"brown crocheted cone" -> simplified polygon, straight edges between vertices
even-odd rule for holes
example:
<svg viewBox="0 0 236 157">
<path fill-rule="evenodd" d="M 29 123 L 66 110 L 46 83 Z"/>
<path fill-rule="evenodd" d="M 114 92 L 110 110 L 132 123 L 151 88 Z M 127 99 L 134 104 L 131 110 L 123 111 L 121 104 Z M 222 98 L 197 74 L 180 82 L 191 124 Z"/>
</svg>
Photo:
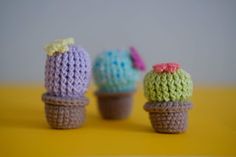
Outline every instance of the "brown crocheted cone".
<svg viewBox="0 0 236 157">
<path fill-rule="evenodd" d="M 187 127 L 188 112 L 187 111 L 191 108 L 192 104 L 188 102 L 147 102 L 144 106 L 144 111 L 145 109 L 148 113 L 149 111 L 149 116 L 152 126 L 156 132 L 163 133 L 181 133 L 186 131 Z"/>
<path fill-rule="evenodd" d="M 42 99 L 45 103 L 45 112 L 47 121 L 50 126 L 55 129 L 68 129 L 77 128 L 81 126 L 84 123 L 85 119 L 85 107 L 88 103 L 88 99 L 84 97 L 76 98 L 77 99 L 65 98 L 61 98 L 53 96 L 48 95 L 50 94 L 45 93 L 44 95 L 43 93 Z"/>
<path fill-rule="evenodd" d="M 98 108 L 101 114 L 104 119 L 123 119 L 127 118 L 130 114 L 132 109 L 133 93 L 134 92 L 124 93 L 111 93 L 113 94 L 107 93 L 98 92 L 94 93 L 96 94 L 98 102 Z"/>
</svg>

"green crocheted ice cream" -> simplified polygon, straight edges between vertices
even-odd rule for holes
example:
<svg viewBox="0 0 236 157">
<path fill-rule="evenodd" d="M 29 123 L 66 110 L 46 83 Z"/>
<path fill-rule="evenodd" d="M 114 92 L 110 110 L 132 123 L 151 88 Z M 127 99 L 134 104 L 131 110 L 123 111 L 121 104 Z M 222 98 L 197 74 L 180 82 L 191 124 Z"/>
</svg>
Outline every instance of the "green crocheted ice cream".
<svg viewBox="0 0 236 157">
<path fill-rule="evenodd" d="M 189 99 L 192 95 L 193 85 L 191 77 L 187 72 L 180 68 L 178 64 L 174 63 L 164 63 L 162 64 L 158 64 L 154 66 L 153 65 L 153 70 L 147 73 L 144 79 L 144 93 L 146 98 L 150 101 L 158 102 L 177 101 L 185 101 Z"/>
</svg>

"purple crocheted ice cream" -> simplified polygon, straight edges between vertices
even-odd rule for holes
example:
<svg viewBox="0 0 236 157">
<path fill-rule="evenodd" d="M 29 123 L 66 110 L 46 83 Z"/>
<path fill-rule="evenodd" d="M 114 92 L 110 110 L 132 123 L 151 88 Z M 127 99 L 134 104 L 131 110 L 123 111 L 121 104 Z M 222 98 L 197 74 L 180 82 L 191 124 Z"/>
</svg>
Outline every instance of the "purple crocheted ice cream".
<svg viewBox="0 0 236 157">
<path fill-rule="evenodd" d="M 81 126 L 85 121 L 86 117 L 86 111 L 85 106 L 90 102 L 84 95 L 88 87 L 90 81 L 91 73 L 91 62 L 88 53 L 82 48 L 74 45 L 74 38 L 68 38 L 64 39 L 57 40 L 49 44 L 45 48 L 46 53 L 47 51 L 47 56 L 45 70 L 45 85 L 47 92 L 42 95 L 42 99 L 45 104 L 45 112 L 47 121 L 51 128 L 58 129 L 68 129 L 77 128 Z"/>
<path fill-rule="evenodd" d="M 83 48 L 70 44 L 67 51 L 62 53 L 60 52 L 55 52 L 54 54 L 50 55 L 48 53 L 47 57 L 45 71 L 45 86 L 47 90 L 48 93 L 53 96 L 62 97 L 67 97 L 76 98 L 82 96 L 83 96 L 87 89 L 90 81 L 91 75 L 91 62 L 88 54 Z M 58 48 L 58 46 L 55 47 Z"/>
</svg>

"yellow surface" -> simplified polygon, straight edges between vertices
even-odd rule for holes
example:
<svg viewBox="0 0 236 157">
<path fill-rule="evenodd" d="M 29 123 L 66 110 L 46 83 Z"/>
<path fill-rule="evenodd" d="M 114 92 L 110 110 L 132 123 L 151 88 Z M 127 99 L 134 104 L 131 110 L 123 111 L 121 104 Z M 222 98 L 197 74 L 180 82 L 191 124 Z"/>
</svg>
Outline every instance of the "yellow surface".
<svg viewBox="0 0 236 157">
<path fill-rule="evenodd" d="M 0 86 L 0 157 L 14 156 L 31 157 L 41 156 L 60 157 L 75 157 L 81 155 L 175 155 L 199 155 L 236 156 L 236 87 L 224 88 L 195 88 L 193 100 L 194 107 L 189 113 L 189 128 L 186 133 L 177 135 L 159 134 L 153 132 L 149 122 L 148 115 L 142 108 L 145 101 L 141 87 L 135 95 L 134 108 L 132 115 L 128 120 L 116 121 L 107 121 L 102 119 L 97 111 L 95 98 L 93 95 L 93 89 L 90 89 L 87 95 L 90 99 L 90 103 L 87 107 L 87 119 L 86 123 L 82 128 L 71 130 L 53 130 L 49 128 L 46 122 L 44 114 L 44 105 L 39 98 L 44 91 L 43 87 L 35 86 Z"/>
</svg>

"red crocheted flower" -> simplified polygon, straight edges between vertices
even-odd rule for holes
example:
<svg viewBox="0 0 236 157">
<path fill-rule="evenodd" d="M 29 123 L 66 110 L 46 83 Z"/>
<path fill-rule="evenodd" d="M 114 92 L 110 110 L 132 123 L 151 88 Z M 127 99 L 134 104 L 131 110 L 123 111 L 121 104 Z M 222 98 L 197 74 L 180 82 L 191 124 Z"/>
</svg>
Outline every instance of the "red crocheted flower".
<svg viewBox="0 0 236 157">
<path fill-rule="evenodd" d="M 135 68 L 141 71 L 145 71 L 146 67 L 145 64 L 142 59 L 137 50 L 137 49 L 131 46 L 130 49 L 130 54 L 133 64 L 134 68 Z"/>
<path fill-rule="evenodd" d="M 153 66 L 153 70 L 158 73 L 168 72 L 173 73 L 177 71 L 180 67 L 180 65 L 176 63 L 160 63 L 162 64 L 157 64 Z"/>
</svg>

